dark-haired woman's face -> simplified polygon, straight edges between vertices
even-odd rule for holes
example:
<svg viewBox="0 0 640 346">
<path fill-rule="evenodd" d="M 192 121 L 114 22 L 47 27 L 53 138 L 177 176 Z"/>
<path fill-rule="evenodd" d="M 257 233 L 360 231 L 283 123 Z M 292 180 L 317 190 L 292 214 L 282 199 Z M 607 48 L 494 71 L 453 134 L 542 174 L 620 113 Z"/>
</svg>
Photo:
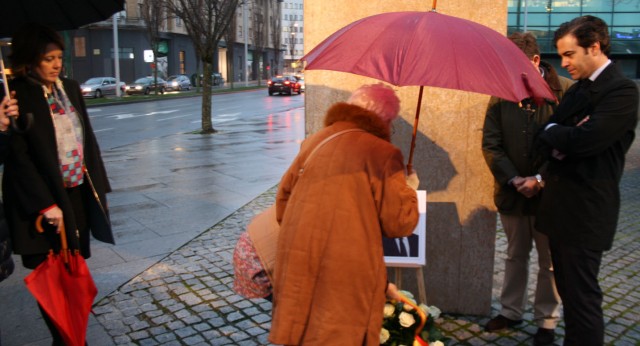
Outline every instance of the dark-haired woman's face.
<svg viewBox="0 0 640 346">
<path fill-rule="evenodd" d="M 34 72 L 39 76 L 41 80 L 46 86 L 50 88 L 54 84 L 58 77 L 62 69 L 63 52 L 57 45 L 50 43 L 47 47 L 44 55 L 37 66 L 35 67 Z"/>
</svg>

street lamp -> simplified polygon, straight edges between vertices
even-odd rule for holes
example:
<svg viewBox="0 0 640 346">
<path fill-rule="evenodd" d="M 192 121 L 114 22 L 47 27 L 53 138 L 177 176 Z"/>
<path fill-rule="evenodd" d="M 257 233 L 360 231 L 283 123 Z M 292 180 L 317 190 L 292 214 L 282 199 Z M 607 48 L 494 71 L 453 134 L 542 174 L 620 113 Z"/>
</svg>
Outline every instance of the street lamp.
<svg viewBox="0 0 640 346">
<path fill-rule="evenodd" d="M 290 48 L 291 54 L 290 56 L 291 60 L 289 66 L 293 73 L 293 64 L 296 60 L 295 55 L 295 47 L 296 49 L 295 37 L 297 30 L 298 25 L 297 23 L 293 23 L 290 27 Z"/>
<path fill-rule="evenodd" d="M 244 48 L 244 64 L 243 68 L 244 72 L 244 77 L 245 87 L 249 86 L 248 85 L 248 70 L 247 66 L 248 62 L 248 41 L 247 18 L 247 13 L 246 8 L 247 4 L 247 0 L 244 0 L 242 3 L 243 9 L 242 7 L 243 15 L 243 26 Z"/>
</svg>

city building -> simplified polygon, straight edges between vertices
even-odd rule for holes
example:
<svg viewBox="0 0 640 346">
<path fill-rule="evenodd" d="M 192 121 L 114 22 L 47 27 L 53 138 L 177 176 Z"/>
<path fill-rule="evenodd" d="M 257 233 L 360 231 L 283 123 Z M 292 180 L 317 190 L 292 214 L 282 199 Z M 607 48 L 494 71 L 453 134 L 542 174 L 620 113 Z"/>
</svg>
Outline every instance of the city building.
<svg viewBox="0 0 640 346">
<path fill-rule="evenodd" d="M 62 32 L 67 46 L 65 59 L 66 75 L 80 81 L 96 76 L 115 76 L 114 57 L 114 31 L 117 31 L 120 79 L 128 83 L 140 77 L 151 75 L 157 67 L 160 76 L 165 77 L 175 74 L 185 74 L 193 78 L 202 73 L 202 64 L 198 59 L 194 46 L 186 30 L 184 20 L 169 13 L 165 14 L 159 29 L 158 55 L 157 66 L 153 57 L 149 36 L 143 14 L 143 7 L 146 0 L 125 0 L 125 10 L 116 15 L 115 27 L 112 19 L 86 26 L 78 30 Z M 282 23 L 282 0 L 241 0 L 227 32 L 220 41 L 218 49 L 214 57 L 214 71 L 220 73 L 226 82 L 238 82 L 246 80 L 264 80 L 274 73 L 281 73 L 283 69 L 285 48 L 283 44 Z M 297 24 L 302 29 L 301 4 Z M 298 54 L 302 54 L 302 38 L 297 47 Z"/>
<path fill-rule="evenodd" d="M 609 26 L 611 37 L 611 53 L 610 58 L 617 63 L 628 77 L 636 79 L 640 78 L 640 0 L 508 0 L 508 34 L 517 31 L 529 31 L 537 37 L 543 59 L 555 65 L 559 73 L 568 76 L 565 70 L 560 68 L 560 61 L 553 43 L 554 32 L 561 24 L 581 15 L 592 15 L 603 19 Z"/>
<path fill-rule="evenodd" d="M 284 60 L 285 62 L 284 73 L 297 74 L 301 72 L 303 67 L 299 60 L 304 54 L 304 23 L 303 19 L 304 5 L 304 0 L 285 0 L 282 5 L 282 41 L 284 45 Z"/>
</svg>

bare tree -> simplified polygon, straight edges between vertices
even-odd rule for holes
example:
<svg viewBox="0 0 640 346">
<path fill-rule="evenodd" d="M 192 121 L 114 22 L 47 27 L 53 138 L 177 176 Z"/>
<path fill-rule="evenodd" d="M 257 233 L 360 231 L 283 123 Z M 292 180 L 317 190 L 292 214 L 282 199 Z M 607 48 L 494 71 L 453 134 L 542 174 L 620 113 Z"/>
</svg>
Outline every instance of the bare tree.
<svg viewBox="0 0 640 346">
<path fill-rule="evenodd" d="M 157 87 L 159 46 L 160 40 L 160 33 L 166 18 L 165 15 L 165 0 L 145 0 L 141 6 L 141 15 L 146 24 L 147 34 L 147 38 L 151 46 L 154 58 L 154 70 L 153 68 L 154 83 Z M 154 88 L 156 96 L 158 93 L 158 87 Z"/>
<path fill-rule="evenodd" d="M 185 28 L 193 43 L 195 49 L 203 64 L 202 121 L 202 133 L 216 133 L 212 126 L 211 77 L 214 70 L 213 65 L 219 43 L 227 30 L 237 8 L 238 0 L 167 0 L 167 6 L 170 12 L 183 20 Z"/>
<path fill-rule="evenodd" d="M 254 55 L 254 60 L 253 62 L 254 66 L 253 70 L 259 86 L 261 85 L 261 81 L 263 78 L 263 71 L 259 68 L 263 59 L 265 49 L 268 43 L 268 38 L 266 34 L 266 22 L 265 18 L 268 16 L 267 9 L 267 0 L 254 0 L 253 19 L 253 29 Z"/>
<path fill-rule="evenodd" d="M 281 51 L 282 39 L 282 27 L 280 15 L 281 15 L 281 0 L 275 0 L 277 6 L 276 15 L 270 18 L 270 32 L 272 36 L 272 39 L 274 51 L 274 66 L 271 67 L 274 75 L 280 74 L 279 68 L 280 66 Z"/>
</svg>

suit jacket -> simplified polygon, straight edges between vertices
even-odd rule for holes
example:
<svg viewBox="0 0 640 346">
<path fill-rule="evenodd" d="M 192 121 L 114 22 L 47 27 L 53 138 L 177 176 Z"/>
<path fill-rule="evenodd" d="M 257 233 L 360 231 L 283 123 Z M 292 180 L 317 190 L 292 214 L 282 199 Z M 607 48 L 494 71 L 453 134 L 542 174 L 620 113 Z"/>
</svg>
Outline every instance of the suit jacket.
<svg viewBox="0 0 640 346">
<path fill-rule="evenodd" d="M 526 215 L 535 215 L 539 199 L 539 195 L 527 198 L 508 182 L 516 176 L 526 177 L 538 174 L 541 166 L 533 150 L 534 136 L 549 119 L 555 109 L 554 104 L 532 105 L 534 111 L 528 111 L 516 103 L 498 98 L 493 96 L 490 101 L 484 121 L 482 141 L 482 149 L 485 160 L 494 177 L 494 203 L 501 214 L 521 216 Z M 566 92 L 574 82 L 565 77 L 558 77 L 554 84 L 554 93 L 560 101 Z"/>
<path fill-rule="evenodd" d="M 14 253 L 26 255 L 47 253 L 52 246 L 47 237 L 36 232 L 34 222 L 41 211 L 55 204 L 62 209 L 70 248 L 78 248 L 75 235 L 76 226 L 74 213 L 84 212 L 93 235 L 96 239 L 110 243 L 114 242 L 107 208 L 106 193 L 110 191 L 110 187 L 96 138 L 93 132 L 78 83 L 72 80 L 62 79 L 64 88 L 82 123 L 84 136 L 84 161 L 86 172 L 82 187 L 86 196 L 87 203 L 83 211 L 74 210 L 65 188 L 59 166 L 54 126 L 51 118 L 49 106 L 41 85 L 30 78 L 19 77 L 12 81 L 10 89 L 15 90 L 20 108 L 20 115 L 18 122 L 24 127 L 27 112 L 33 114 L 32 126 L 24 133 L 13 133 L 10 139 L 8 154 L 6 158 L 3 182 L 4 207 L 11 234 Z"/>
<path fill-rule="evenodd" d="M 539 140 L 567 156 L 561 160 L 551 158 L 545 175 L 546 185 L 543 191 L 537 215 L 537 228 L 551 237 L 571 246 L 603 251 L 611 248 L 617 225 L 620 201 L 619 185 L 625 162 L 625 155 L 634 140 L 638 114 L 639 93 L 636 83 L 624 77 L 614 64 L 610 64 L 587 89 L 582 89 L 579 82 L 568 90 L 550 121 L 559 123 L 540 134 Z M 576 123 L 589 114 L 590 120 L 576 128 Z"/>
<path fill-rule="evenodd" d="M 391 238 L 383 237 L 383 248 L 384 256 L 403 257 L 419 257 L 419 236 L 415 234 L 411 234 L 410 236 L 406 237 L 409 245 L 408 253 L 406 256 L 402 256 L 400 250 L 398 246 L 398 241 L 402 241 L 404 238 Z"/>
</svg>

